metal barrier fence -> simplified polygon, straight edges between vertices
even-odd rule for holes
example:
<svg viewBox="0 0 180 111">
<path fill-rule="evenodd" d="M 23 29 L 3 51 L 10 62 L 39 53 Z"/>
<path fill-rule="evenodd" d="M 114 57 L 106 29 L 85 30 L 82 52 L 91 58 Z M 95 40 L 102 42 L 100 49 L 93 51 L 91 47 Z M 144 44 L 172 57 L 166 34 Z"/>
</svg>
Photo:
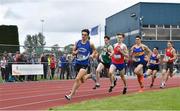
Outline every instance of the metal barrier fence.
<svg viewBox="0 0 180 111">
<path fill-rule="evenodd" d="M 6 71 L 7 75 L 10 75 L 5 79 L 11 79 L 11 65 L 14 64 L 43 64 L 44 66 L 44 72 L 48 72 L 46 74 L 42 76 L 30 75 L 32 77 L 23 77 L 22 76 L 23 80 L 29 80 L 48 79 L 73 79 L 75 78 L 77 73 L 74 60 L 76 59 L 70 54 L 72 48 L 70 49 L 68 48 L 63 50 L 63 47 L 54 46 L 48 47 L 43 47 L 43 49 L 42 51 L 40 46 L 34 48 L 33 51 L 29 52 L 26 50 L 22 53 L 15 51 L 13 53 L 9 52 L 0 53 L 0 57 L 1 63 L 2 65 L 3 59 L 4 56 L 6 61 L 5 64 L 5 70 L 4 69 L 3 71 L 1 67 L 1 72 Z M 52 56 L 54 56 L 55 60 L 55 70 L 53 70 L 54 74 L 54 78 L 53 78 L 50 76 L 52 71 L 51 72 L 50 62 L 47 61 L 49 61 L 48 59 Z M 174 67 L 175 72 L 180 73 L 180 56 L 178 53 L 178 59 Z M 131 67 L 126 68 L 127 73 L 125 73 L 129 76 L 133 76 L 133 70 L 131 65 L 126 65 Z M 92 71 L 95 75 L 95 72 L 98 62 L 94 63 L 95 62 L 91 62 L 90 66 L 92 67 L 91 69 L 91 73 Z M 8 45 L 0 44 L 0 48 L 2 46 L 11 48 L 12 47 L 18 47 L 13 45 Z M 107 72 L 103 71 L 102 74 L 102 76 L 107 76 Z M 25 47 L 23 46 L 19 46 L 20 48 Z M 163 55 L 161 52 L 161 56 L 163 57 Z M 63 64 L 63 68 L 62 66 Z"/>
</svg>

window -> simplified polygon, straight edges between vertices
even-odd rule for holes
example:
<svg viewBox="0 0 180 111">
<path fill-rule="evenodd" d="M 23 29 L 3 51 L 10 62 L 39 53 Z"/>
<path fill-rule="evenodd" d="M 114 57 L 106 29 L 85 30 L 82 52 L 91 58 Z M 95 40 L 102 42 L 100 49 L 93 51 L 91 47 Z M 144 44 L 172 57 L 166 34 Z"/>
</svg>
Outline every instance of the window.
<svg viewBox="0 0 180 111">
<path fill-rule="evenodd" d="M 158 25 L 158 28 L 163 28 L 163 25 Z"/>
<path fill-rule="evenodd" d="M 172 28 L 177 28 L 177 25 L 172 25 Z"/>
<path fill-rule="evenodd" d="M 164 28 L 170 28 L 170 25 L 164 25 Z"/>
<path fill-rule="evenodd" d="M 156 40 L 156 29 L 143 29 L 141 33 L 142 33 L 143 39 L 144 40 Z"/>
<path fill-rule="evenodd" d="M 157 29 L 157 40 L 170 40 L 170 29 Z"/>
<path fill-rule="evenodd" d="M 156 25 L 152 24 L 154 25 L 150 25 L 150 28 L 156 28 Z"/>
<path fill-rule="evenodd" d="M 143 28 L 148 28 L 149 25 L 143 25 Z"/>
<path fill-rule="evenodd" d="M 172 29 L 172 40 L 180 40 L 180 29 Z"/>
</svg>

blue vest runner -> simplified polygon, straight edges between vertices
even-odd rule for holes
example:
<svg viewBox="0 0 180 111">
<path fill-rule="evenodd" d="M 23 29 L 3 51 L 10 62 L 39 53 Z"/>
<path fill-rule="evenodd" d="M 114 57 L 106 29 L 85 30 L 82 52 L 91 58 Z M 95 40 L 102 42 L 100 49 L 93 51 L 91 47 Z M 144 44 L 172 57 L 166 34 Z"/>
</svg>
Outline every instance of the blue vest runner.
<svg viewBox="0 0 180 111">
<path fill-rule="evenodd" d="M 158 57 L 157 59 L 157 55 L 153 55 L 153 53 L 150 58 L 150 62 L 157 62 L 155 63 L 159 62 Z M 158 66 L 158 64 L 154 64 L 150 63 L 150 66 Z"/>
<path fill-rule="evenodd" d="M 82 44 L 82 40 L 79 40 L 77 43 L 76 47 L 78 51 L 77 56 L 76 63 L 82 65 L 88 65 L 89 63 L 89 57 L 92 52 L 92 49 L 90 45 L 90 41 L 88 41 L 84 44 Z"/>
</svg>

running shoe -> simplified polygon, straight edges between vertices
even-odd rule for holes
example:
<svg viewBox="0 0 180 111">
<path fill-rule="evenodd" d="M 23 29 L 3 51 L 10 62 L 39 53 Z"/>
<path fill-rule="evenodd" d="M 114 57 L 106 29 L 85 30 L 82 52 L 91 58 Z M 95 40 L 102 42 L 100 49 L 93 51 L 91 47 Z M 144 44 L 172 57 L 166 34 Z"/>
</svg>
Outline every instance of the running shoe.
<svg viewBox="0 0 180 111">
<path fill-rule="evenodd" d="M 65 98 L 70 101 L 71 100 L 71 96 L 67 95 L 65 95 Z"/>
<path fill-rule="evenodd" d="M 94 89 L 100 88 L 100 84 L 96 84 L 93 88 Z"/>
<path fill-rule="evenodd" d="M 112 90 L 114 87 L 115 86 L 110 86 L 109 91 L 110 92 L 112 92 Z"/>
<path fill-rule="evenodd" d="M 126 94 L 127 92 L 127 87 L 124 87 L 123 92 L 123 94 Z"/>
</svg>

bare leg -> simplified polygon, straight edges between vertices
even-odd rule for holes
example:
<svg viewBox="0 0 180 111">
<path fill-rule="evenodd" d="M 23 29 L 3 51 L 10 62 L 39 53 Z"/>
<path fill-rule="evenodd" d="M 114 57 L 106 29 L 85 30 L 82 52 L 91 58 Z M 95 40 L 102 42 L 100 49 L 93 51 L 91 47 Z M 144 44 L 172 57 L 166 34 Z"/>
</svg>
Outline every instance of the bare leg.
<svg viewBox="0 0 180 111">
<path fill-rule="evenodd" d="M 152 87 L 154 85 L 154 81 L 156 77 L 157 70 L 153 70 L 152 75 L 152 81 L 150 87 Z"/>
<path fill-rule="evenodd" d="M 162 79 L 160 88 L 164 88 L 166 80 L 167 72 L 167 70 L 165 69 L 163 69 L 162 74 Z"/>
<path fill-rule="evenodd" d="M 134 72 L 137 76 L 140 87 L 143 88 L 144 87 L 143 80 L 143 66 L 144 65 L 140 64 L 135 68 Z"/>
<path fill-rule="evenodd" d="M 112 92 L 112 90 L 115 86 L 116 85 L 116 81 L 115 78 L 114 73 L 116 69 L 116 68 L 117 67 L 112 64 L 110 67 L 109 71 L 108 75 L 109 73 L 110 81 L 111 85 L 109 89 L 109 92 Z"/>
<path fill-rule="evenodd" d="M 100 77 L 100 73 L 102 70 L 103 68 L 104 70 L 104 65 L 101 63 L 100 62 L 96 70 L 96 85 L 99 85 Z"/>
<path fill-rule="evenodd" d="M 117 68 L 113 65 L 111 65 L 109 71 L 108 75 L 109 73 L 109 75 L 111 86 L 114 86 L 114 79 L 115 81 L 114 73 L 116 69 Z"/>
<path fill-rule="evenodd" d="M 80 69 L 80 70 L 77 76 L 73 85 L 72 90 L 69 96 L 72 97 L 75 93 L 77 89 L 78 89 L 82 82 L 82 79 L 84 79 L 84 77 L 87 72 L 85 69 Z"/>
<path fill-rule="evenodd" d="M 145 74 L 146 77 L 145 78 L 151 75 L 152 74 L 152 70 L 150 69 L 148 69 Z"/>
<path fill-rule="evenodd" d="M 124 87 L 127 87 L 127 84 L 126 79 L 124 75 L 125 75 L 125 70 L 124 68 L 121 72 L 120 70 L 120 75 L 124 85 Z"/>
</svg>

